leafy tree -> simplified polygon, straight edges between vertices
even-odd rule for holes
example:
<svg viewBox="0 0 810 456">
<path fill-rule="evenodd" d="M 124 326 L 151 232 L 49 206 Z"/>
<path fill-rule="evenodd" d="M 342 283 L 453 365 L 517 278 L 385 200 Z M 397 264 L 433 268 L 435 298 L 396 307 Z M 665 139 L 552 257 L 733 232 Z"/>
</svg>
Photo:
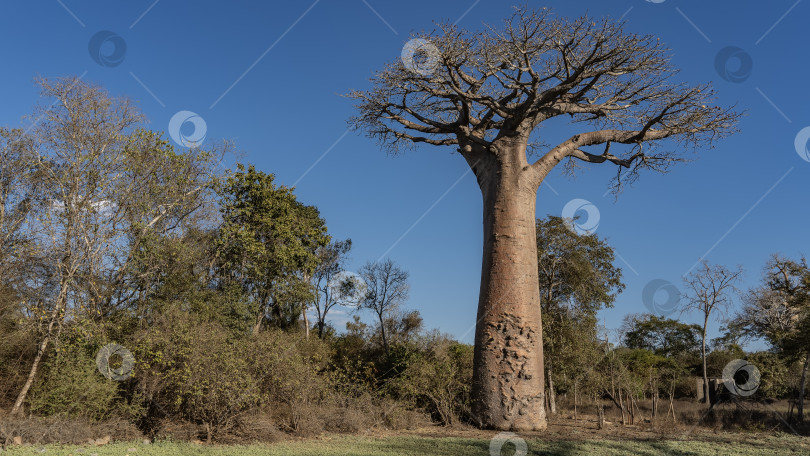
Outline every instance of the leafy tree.
<svg viewBox="0 0 810 456">
<path fill-rule="evenodd" d="M 763 338 L 773 347 L 780 351 L 782 355 L 791 360 L 801 362 L 800 377 L 797 394 L 797 409 L 799 420 L 803 422 L 808 368 L 810 361 L 810 270 L 805 257 L 795 261 L 775 254 L 766 265 L 763 275 L 763 284 L 750 290 L 745 298 L 743 307 L 728 326 L 730 331 Z"/>
<path fill-rule="evenodd" d="M 631 181 L 641 170 L 664 171 L 680 160 L 681 146 L 704 147 L 733 132 L 738 113 L 712 104 L 715 97 L 710 85 L 689 86 L 676 80 L 668 49 L 652 36 L 641 36 L 625 31 L 623 24 L 610 19 L 579 18 L 572 20 L 554 17 L 547 9 L 518 8 L 502 27 L 488 27 L 481 31 L 468 31 L 446 22 L 432 32 L 418 34 L 409 46 L 423 50 L 415 53 L 417 62 L 406 60 L 391 62 L 373 76 L 371 89 L 349 93 L 357 102 L 358 115 L 349 121 L 393 153 L 420 143 L 451 147 L 465 160 L 477 178 L 483 198 L 483 243 L 482 274 L 475 341 L 474 412 L 481 427 L 527 431 L 546 428 L 541 315 L 536 252 L 535 209 L 538 188 L 554 167 L 566 159 L 571 171 L 576 163 L 606 163 L 629 171 Z M 577 130 L 559 144 L 544 144 L 537 139 L 537 128 L 569 117 Z M 618 180 L 616 190 L 625 182 Z"/>
<path fill-rule="evenodd" d="M 636 314 L 625 317 L 624 330 L 624 344 L 630 349 L 646 349 L 658 355 L 669 358 L 690 359 L 699 353 L 701 328 L 699 325 L 682 323 L 676 320 L 649 314 Z"/>
<path fill-rule="evenodd" d="M 309 278 L 318 264 L 317 249 L 329 243 L 325 223 L 314 206 L 307 206 L 297 201 L 292 189 L 274 184 L 274 176 L 240 164 L 235 172 L 229 176 L 220 188 L 222 222 L 216 242 L 218 253 L 218 267 L 225 283 L 236 283 L 250 296 L 254 314 L 253 334 L 258 333 L 267 320 L 283 327 L 290 326 L 304 310 L 303 303 L 312 301 Z"/>
<path fill-rule="evenodd" d="M 159 236 L 178 229 L 204 206 L 212 178 L 217 149 L 197 149 L 179 153 L 157 134 L 142 128 L 143 117 L 127 98 L 110 96 L 103 88 L 74 78 L 38 80 L 44 102 L 35 112 L 37 121 L 20 140 L 29 149 L 33 173 L 22 173 L 31 179 L 25 184 L 39 192 L 25 225 L 38 259 L 37 272 L 25 278 L 25 287 L 37 293 L 26 298 L 26 311 L 39 315 L 39 341 L 27 378 L 10 413 L 18 413 L 36 376 L 39 365 L 50 346 L 58 337 L 65 321 L 85 318 L 98 321 L 117 311 L 129 297 L 126 280 L 139 244 L 147 237 Z"/>
<path fill-rule="evenodd" d="M 137 370 L 140 386 L 148 402 L 156 405 L 161 414 L 185 419 L 205 426 L 209 442 L 219 433 L 232 427 L 239 416 L 247 410 L 257 406 L 261 400 L 258 379 L 253 375 L 251 362 L 255 357 L 247 340 L 233 337 L 218 324 L 204 321 L 194 314 L 173 306 L 156 318 L 153 325 L 145 329 L 139 334 L 136 348 Z"/>
<path fill-rule="evenodd" d="M 602 308 L 611 307 L 616 297 L 624 288 L 621 278 L 621 270 L 613 265 L 614 257 L 613 249 L 603 240 L 593 234 L 580 235 L 569 227 L 570 222 L 558 217 L 550 216 L 545 220 L 538 219 L 536 223 L 539 277 L 541 302 L 543 314 L 543 337 L 545 360 L 550 394 L 549 403 L 552 414 L 556 411 L 552 364 L 560 377 L 575 377 L 583 365 L 592 365 L 600 353 L 597 347 L 597 312 Z"/>
<path fill-rule="evenodd" d="M 205 322 L 216 322 L 227 328 L 235 334 L 242 334 L 249 331 L 254 319 L 250 315 L 249 302 L 242 289 L 231 283 L 219 280 L 215 273 L 216 253 L 215 248 L 216 234 L 214 230 L 191 229 L 181 235 L 150 238 L 147 242 L 141 243 L 132 272 L 132 289 L 137 298 L 133 299 L 130 313 L 140 325 L 147 326 L 166 311 L 176 307 L 193 314 Z"/>
<path fill-rule="evenodd" d="M 429 342 L 428 349 L 417 352 L 409 361 L 407 366 L 401 374 L 392 379 L 388 386 L 401 399 L 430 412 L 443 425 L 452 425 L 462 416 L 469 413 L 469 381 L 472 376 L 472 347 L 442 337 Z"/>
<path fill-rule="evenodd" d="M 710 266 L 705 260 L 698 270 L 690 274 L 684 279 L 688 290 L 684 307 L 685 310 L 697 310 L 703 318 L 703 322 L 701 334 L 701 355 L 703 366 L 704 395 L 703 400 L 710 408 L 709 386 L 707 368 L 707 330 L 710 317 L 718 313 L 724 314 L 732 302 L 728 292 L 736 290 L 735 285 L 739 280 L 742 273 L 742 268 L 729 269 L 721 265 Z"/>
</svg>

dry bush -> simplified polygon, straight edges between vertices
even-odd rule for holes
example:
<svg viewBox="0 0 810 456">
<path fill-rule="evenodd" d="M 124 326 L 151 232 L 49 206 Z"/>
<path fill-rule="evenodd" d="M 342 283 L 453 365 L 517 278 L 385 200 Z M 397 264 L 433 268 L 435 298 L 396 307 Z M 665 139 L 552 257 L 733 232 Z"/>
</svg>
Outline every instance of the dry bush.
<svg viewBox="0 0 810 456">
<path fill-rule="evenodd" d="M 272 416 L 269 414 L 258 410 L 254 410 L 241 416 L 237 424 L 229 435 L 225 436 L 220 440 L 224 443 L 236 443 L 243 444 L 251 442 L 273 443 L 286 439 L 287 435 L 280 430 Z"/>
<path fill-rule="evenodd" d="M 20 436 L 24 443 L 35 444 L 49 444 L 53 443 L 74 444 L 84 444 L 90 439 L 98 439 L 108 435 L 115 441 L 130 441 L 142 438 L 142 434 L 134 424 L 119 418 L 112 418 L 101 422 L 78 418 L 55 417 L 10 418 L 0 419 L 0 443 L 15 436 Z"/>
<path fill-rule="evenodd" d="M 329 384 L 327 378 L 320 373 L 327 368 L 329 355 L 328 346 L 318 339 L 307 340 L 296 335 L 276 330 L 269 330 L 255 336 L 250 340 L 249 351 L 251 373 L 256 380 L 267 410 L 271 412 L 283 430 L 306 435 L 319 432 L 323 426 L 318 408 L 329 398 Z"/>
<path fill-rule="evenodd" d="M 0 288 L 0 409 L 10 408 L 17 395 L 22 388 L 36 353 L 36 337 L 33 325 L 27 325 L 19 313 L 15 302 L 4 299 L 3 290 Z"/>
</svg>

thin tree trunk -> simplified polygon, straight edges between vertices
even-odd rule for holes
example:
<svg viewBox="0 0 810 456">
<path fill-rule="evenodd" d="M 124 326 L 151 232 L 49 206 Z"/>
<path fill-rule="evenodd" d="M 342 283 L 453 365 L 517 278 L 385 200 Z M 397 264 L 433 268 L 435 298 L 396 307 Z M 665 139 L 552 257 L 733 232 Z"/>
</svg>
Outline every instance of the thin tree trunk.
<svg viewBox="0 0 810 456">
<path fill-rule="evenodd" d="M 66 286 L 67 281 L 63 279 L 61 285 L 60 293 L 57 297 L 57 302 L 50 316 L 50 319 L 45 336 L 40 343 L 33 363 L 23 387 L 19 393 L 10 412 L 10 416 L 14 416 L 18 414 L 36 377 L 40 363 L 47 349 L 53 334 L 54 327 L 58 319 L 62 318 L 62 309 L 65 305 L 67 297 Z"/>
<path fill-rule="evenodd" d="M 475 336 L 473 386 L 473 414 L 479 427 L 517 431 L 541 430 L 547 427 L 544 403 L 545 390 L 540 295 L 539 289 L 535 215 L 536 192 L 539 184 L 526 172 L 525 147 L 512 157 L 523 155 L 522 162 L 516 158 L 501 157 L 479 167 L 477 163 L 471 165 L 476 172 L 483 199 L 484 246 L 482 260 L 482 273 Z"/>
<path fill-rule="evenodd" d="M 302 315 L 304 323 L 305 329 L 305 336 L 308 341 L 310 333 L 310 328 L 309 321 L 307 315 L 306 309 L 306 305 L 302 305 Z"/>
<path fill-rule="evenodd" d="M 797 410 L 799 423 L 804 421 L 804 399 L 806 390 L 806 386 L 808 367 L 808 363 L 810 363 L 810 351 L 805 356 L 800 383 L 799 394 L 797 405 Z"/>
<path fill-rule="evenodd" d="M 706 331 L 708 319 L 708 315 L 705 316 L 704 321 L 702 336 L 702 363 L 704 386 L 703 385 L 704 393 L 704 399 L 705 403 L 711 407 L 711 401 L 709 395 L 709 385 L 707 373 L 706 345 Z"/>
<path fill-rule="evenodd" d="M 618 391 L 619 403 L 621 412 L 621 416 L 622 426 L 626 425 L 625 409 L 622 396 L 622 391 L 621 387 L 619 387 Z"/>
<path fill-rule="evenodd" d="M 547 376 L 548 374 L 549 393 L 548 391 L 549 399 L 549 409 L 551 414 L 557 414 L 556 401 L 556 394 L 554 388 L 553 380 L 552 375 L 551 368 L 549 366 Z"/>
<path fill-rule="evenodd" d="M 598 414 L 597 429 L 601 430 L 604 426 L 605 421 L 604 412 L 604 406 L 600 404 L 598 407 L 597 412 Z"/>
<path fill-rule="evenodd" d="M 673 418 L 673 422 L 677 422 L 675 414 L 674 405 L 674 378 L 672 383 L 669 395 L 669 407 L 667 412 L 666 421 L 668 421 L 669 415 L 671 411 Z"/>
<path fill-rule="evenodd" d="M 385 324 L 383 316 L 382 313 L 378 314 L 380 325 L 381 337 L 386 357 L 386 359 L 389 355 L 389 348 L 386 335 L 385 328 Z"/>
<path fill-rule="evenodd" d="M 253 336 L 259 334 L 260 330 L 261 330 L 262 322 L 264 318 L 264 312 L 262 311 L 258 313 L 252 332 Z"/>
<path fill-rule="evenodd" d="M 48 334 L 39 345 L 34 361 L 27 377 L 26 381 L 18 395 L 12 408 L 10 414 L 12 417 L 17 415 L 20 411 L 29 391 L 37 374 L 40 362 L 47 348 L 50 341 L 50 337 Z"/>
<path fill-rule="evenodd" d="M 574 419 L 576 423 L 578 417 L 577 416 L 577 384 L 575 381 L 574 388 Z"/>
</svg>

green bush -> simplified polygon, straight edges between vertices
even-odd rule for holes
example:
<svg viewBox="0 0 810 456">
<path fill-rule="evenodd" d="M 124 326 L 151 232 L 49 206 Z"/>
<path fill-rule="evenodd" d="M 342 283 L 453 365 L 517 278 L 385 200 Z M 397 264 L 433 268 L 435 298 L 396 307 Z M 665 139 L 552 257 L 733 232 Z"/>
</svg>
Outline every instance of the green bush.
<svg viewBox="0 0 810 456">
<path fill-rule="evenodd" d="M 400 375 L 390 380 L 388 386 L 395 396 L 413 406 L 423 409 L 441 423 L 447 425 L 454 424 L 459 418 L 469 413 L 469 392 L 472 376 L 472 346 L 463 344 L 443 338 L 439 338 L 427 341 L 425 350 L 411 355 L 405 368 Z"/>
<path fill-rule="evenodd" d="M 243 341 L 231 338 L 230 332 L 219 324 L 194 321 L 191 316 L 181 311 L 172 311 L 165 315 L 143 335 L 137 349 L 139 379 L 145 393 L 163 414 L 205 425 L 209 440 L 219 433 L 231 429 L 240 415 L 260 404 L 260 391 L 251 371 L 247 350 Z"/>
<path fill-rule="evenodd" d="M 60 416 L 68 418 L 84 418 L 94 421 L 104 420 L 112 415 L 116 408 L 116 400 L 119 396 L 119 382 L 108 379 L 98 372 L 94 355 L 89 355 L 86 347 L 68 343 L 59 346 L 50 354 L 42 366 L 41 380 L 33 386 L 29 396 L 29 402 L 32 412 L 42 416 Z"/>
</svg>

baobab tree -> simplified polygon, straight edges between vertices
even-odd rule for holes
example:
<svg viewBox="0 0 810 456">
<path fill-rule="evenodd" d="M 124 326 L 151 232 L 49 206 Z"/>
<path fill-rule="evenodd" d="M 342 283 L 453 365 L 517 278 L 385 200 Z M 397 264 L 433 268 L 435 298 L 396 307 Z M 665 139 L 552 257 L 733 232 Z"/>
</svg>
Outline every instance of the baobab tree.
<svg viewBox="0 0 810 456">
<path fill-rule="evenodd" d="M 713 106 L 714 92 L 709 84 L 692 86 L 675 81 L 676 69 L 670 64 L 670 53 L 656 38 L 626 32 L 623 24 L 610 19 L 559 19 L 545 9 L 518 8 L 502 26 L 471 32 L 445 22 L 431 32 L 417 34 L 406 46 L 403 58 L 387 64 L 371 78 L 371 89 L 351 91 L 358 113 L 349 123 L 377 140 L 391 154 L 420 143 L 454 148 L 475 173 L 483 198 L 483 258 L 475 340 L 473 387 L 473 413 L 482 428 L 529 430 L 545 428 L 541 311 L 539 291 L 535 222 L 536 193 L 545 176 L 560 162 L 616 165 L 615 191 L 643 170 L 667 171 L 671 164 L 683 160 L 684 150 L 711 146 L 714 141 L 733 132 L 738 114 L 731 108 Z M 558 144 L 545 144 L 536 132 L 539 125 L 565 115 L 579 131 Z"/>
</svg>

